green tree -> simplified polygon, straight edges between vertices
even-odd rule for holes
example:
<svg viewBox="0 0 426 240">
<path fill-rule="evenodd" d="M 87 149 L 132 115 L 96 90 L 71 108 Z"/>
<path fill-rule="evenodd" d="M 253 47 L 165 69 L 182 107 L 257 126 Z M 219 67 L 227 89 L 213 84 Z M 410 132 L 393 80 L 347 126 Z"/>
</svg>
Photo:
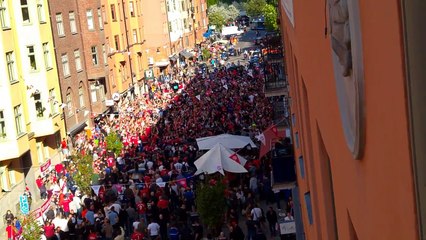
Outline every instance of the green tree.
<svg viewBox="0 0 426 240">
<path fill-rule="evenodd" d="M 123 144 L 120 139 L 119 135 L 115 132 L 111 132 L 106 138 L 107 150 L 110 151 L 114 152 L 117 156 L 118 155 L 120 154 L 123 147 Z"/>
<path fill-rule="evenodd" d="M 278 16 L 276 7 L 271 4 L 266 4 L 263 8 L 263 14 L 265 18 L 265 25 L 267 29 L 271 31 L 275 31 L 278 30 L 277 18 Z"/>
<path fill-rule="evenodd" d="M 216 26 L 217 30 L 219 30 L 221 29 L 224 24 L 225 26 L 226 20 L 224 14 L 219 11 L 215 11 L 215 10 L 214 6 L 213 6 L 209 8 L 208 19 L 209 17 L 209 24 L 212 25 Z"/>
<path fill-rule="evenodd" d="M 40 240 L 43 233 L 43 230 L 41 224 L 37 220 L 33 214 L 28 214 L 30 215 L 26 215 L 21 218 L 22 234 L 23 239 L 28 240 Z"/>
<path fill-rule="evenodd" d="M 252 17 L 259 16 L 263 14 L 263 9 L 266 4 L 266 0 L 249 0 L 249 1 L 243 4 L 245 10 L 248 15 Z"/>
<path fill-rule="evenodd" d="M 207 3 L 208 8 L 209 7 L 213 5 L 215 5 L 219 3 L 219 0 L 208 0 Z"/>
<path fill-rule="evenodd" d="M 230 5 L 226 7 L 226 12 L 227 10 L 228 19 L 226 20 L 234 20 L 239 16 L 240 12 L 234 5 Z"/>
<path fill-rule="evenodd" d="M 196 191 L 196 200 L 197 211 L 200 215 L 201 220 L 207 225 L 209 229 L 215 231 L 221 227 L 223 223 L 224 215 L 226 211 L 226 202 L 224 197 L 225 185 L 220 182 L 216 182 L 215 180 L 210 180 L 208 184 L 202 183 L 198 184 Z M 215 181 L 215 184 L 211 184 L 211 181 Z"/>
<path fill-rule="evenodd" d="M 203 49 L 202 52 L 203 60 L 206 61 L 211 57 L 211 54 L 209 50 L 207 49 Z"/>
<path fill-rule="evenodd" d="M 73 176 L 73 179 L 75 183 L 79 188 L 82 193 L 86 194 L 90 194 L 92 189 L 91 188 L 91 184 L 94 173 L 93 168 L 93 159 L 92 155 L 79 155 L 75 156 L 72 156 L 73 163 L 75 164 L 75 170 L 76 170 Z"/>
</svg>

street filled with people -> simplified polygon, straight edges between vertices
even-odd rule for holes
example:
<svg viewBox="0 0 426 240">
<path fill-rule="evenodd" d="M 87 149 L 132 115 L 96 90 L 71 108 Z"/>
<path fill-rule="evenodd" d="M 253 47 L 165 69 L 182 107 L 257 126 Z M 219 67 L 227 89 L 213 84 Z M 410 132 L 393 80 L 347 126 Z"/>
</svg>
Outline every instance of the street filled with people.
<svg viewBox="0 0 426 240">
<path fill-rule="evenodd" d="M 260 158 L 258 149 L 242 149 L 239 153 L 249 161 L 244 166 L 249 172 L 245 174 L 226 174 L 227 189 L 224 196 L 227 200 L 227 210 L 223 230 L 213 237 L 203 224 L 203 219 L 197 214 L 196 191 L 197 181 L 202 181 L 202 177 L 193 175 L 195 170 L 194 161 L 204 153 L 199 150 L 195 139 L 225 133 L 248 136 L 257 143 L 256 136 L 273 124 L 273 113 L 270 100 L 263 94 L 264 77 L 262 69 L 251 65 L 230 63 L 225 66 L 199 67 L 195 63 L 190 70 L 176 67 L 171 75 L 147 82 L 147 92 L 138 94 L 128 93 L 115 103 L 115 111 L 95 121 L 95 126 L 63 142 L 62 147 L 65 161 L 55 166 L 53 170 L 37 178 L 40 198 L 50 199 L 49 207 L 41 216 L 45 239 L 133 239 L 162 239 L 225 239 L 236 240 L 267 239 L 278 235 L 277 212 L 272 208 L 262 209 L 259 201 L 264 200 L 269 204 L 275 203 L 274 194 L 271 188 L 270 156 Z M 73 179 L 79 168 L 78 158 L 87 155 L 93 156 L 92 192 L 83 192 Z M 118 153 L 108 150 L 106 139 L 111 132 L 117 134 L 124 148 Z M 17 233 L 12 216 L 7 218 L 10 227 L 8 231 Z M 292 203 L 290 199 L 286 208 L 288 216 L 292 216 Z"/>
</svg>

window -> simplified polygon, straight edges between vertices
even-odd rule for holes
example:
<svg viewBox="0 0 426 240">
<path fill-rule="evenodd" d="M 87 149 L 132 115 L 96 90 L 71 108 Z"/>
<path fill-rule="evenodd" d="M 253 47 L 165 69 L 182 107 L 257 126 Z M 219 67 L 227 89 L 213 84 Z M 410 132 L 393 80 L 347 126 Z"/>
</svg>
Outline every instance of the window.
<svg viewBox="0 0 426 240">
<path fill-rule="evenodd" d="M 298 148 L 299 148 L 299 133 L 297 132 L 295 132 L 295 147 Z"/>
<path fill-rule="evenodd" d="M 8 11 L 7 6 L 7 0 L 0 0 L 0 17 L 1 25 L 3 29 L 10 28 L 10 20 Z"/>
<path fill-rule="evenodd" d="M 41 94 L 39 93 L 35 94 L 34 95 L 34 101 L 35 105 L 36 113 L 37 118 L 41 118 L 44 117 L 44 111 L 47 109 L 43 108 L 43 107 L 41 99 Z"/>
<path fill-rule="evenodd" d="M 52 62 L 50 54 L 49 45 L 48 43 L 44 43 L 42 44 L 43 50 L 43 55 L 46 69 L 52 69 Z"/>
<path fill-rule="evenodd" d="M 21 105 L 18 105 L 14 107 L 14 111 L 15 121 L 17 135 L 22 135 L 20 134 L 24 133 L 23 128 L 23 124 L 22 119 L 23 121 Z"/>
<path fill-rule="evenodd" d="M 142 71 L 142 53 L 137 52 L 139 53 L 137 55 L 138 69 L 140 71 Z"/>
<path fill-rule="evenodd" d="M 188 47 L 189 45 L 189 37 L 187 36 L 185 36 L 185 46 Z"/>
<path fill-rule="evenodd" d="M 92 46 L 91 48 L 91 52 L 92 60 L 93 65 L 98 65 L 98 61 L 97 50 L 96 46 Z"/>
<path fill-rule="evenodd" d="M 115 35 L 114 38 L 115 45 L 116 51 L 119 51 L 120 49 L 120 42 L 119 35 Z"/>
<path fill-rule="evenodd" d="M 0 110 L 0 138 L 6 138 L 6 126 L 5 121 L 4 114 L 3 110 Z"/>
<path fill-rule="evenodd" d="M 92 103 L 96 103 L 97 101 L 97 89 L 95 85 L 96 84 L 91 84 L 90 87 L 91 97 Z"/>
<path fill-rule="evenodd" d="M 169 20 L 168 24 L 169 32 L 173 32 L 172 24 Z"/>
<path fill-rule="evenodd" d="M 170 12 L 170 6 L 168 2 L 166 2 L 166 8 L 167 12 Z"/>
<path fill-rule="evenodd" d="M 97 11 L 99 26 L 99 27 L 102 31 L 103 27 L 103 20 L 102 13 L 100 8 L 98 8 Z"/>
<path fill-rule="evenodd" d="M 32 22 L 30 20 L 29 7 L 27 1 L 28 0 L 20 0 L 21 5 L 22 19 L 23 23 L 28 23 Z"/>
<path fill-rule="evenodd" d="M 63 14 L 59 13 L 57 14 L 56 15 L 56 22 L 58 34 L 59 36 L 63 36 L 65 35 L 64 28 L 63 24 L 62 15 Z"/>
<path fill-rule="evenodd" d="M 135 17 L 134 5 L 133 1 L 130 1 L 129 4 L 129 8 L 131 17 Z"/>
<path fill-rule="evenodd" d="M 79 49 L 78 49 L 74 51 L 74 56 L 75 60 L 76 70 L 78 72 L 82 70 L 82 65 L 81 60 L 80 53 Z"/>
<path fill-rule="evenodd" d="M 308 220 L 309 218 L 309 224 L 312 225 L 313 223 L 313 219 L 312 206 L 310 192 L 306 192 L 308 193 L 305 193 L 304 198 L 305 198 L 305 202 L 307 210 Z"/>
<path fill-rule="evenodd" d="M 87 21 L 88 26 L 88 30 L 94 30 L 93 14 L 92 9 L 90 9 L 86 11 Z"/>
<path fill-rule="evenodd" d="M 8 169 L 9 179 L 9 180 L 11 187 L 15 186 L 16 184 L 15 171 L 11 169 Z"/>
<path fill-rule="evenodd" d="M 56 105 L 58 104 L 57 100 L 56 99 L 55 100 L 56 96 L 54 89 L 50 89 L 49 92 L 49 98 L 50 108 L 50 112 L 53 114 L 57 113 L 57 109 Z"/>
<path fill-rule="evenodd" d="M 299 168 L 300 168 L 299 170 L 301 178 L 304 179 L 305 175 L 304 161 L 303 156 L 300 156 L 299 159 Z"/>
<path fill-rule="evenodd" d="M 78 91 L 79 95 L 79 100 L 80 108 L 84 108 L 85 106 L 84 96 L 84 92 L 82 84 L 81 84 Z"/>
<path fill-rule="evenodd" d="M 116 20 L 115 5 L 113 4 L 110 5 L 111 9 L 111 17 L 113 21 L 117 21 Z"/>
<path fill-rule="evenodd" d="M 70 71 L 68 58 L 67 54 L 63 54 L 61 57 L 61 59 L 63 70 L 63 76 L 65 77 L 70 75 Z"/>
<path fill-rule="evenodd" d="M 102 52 L 104 65 L 107 65 L 107 53 L 105 44 L 103 44 L 102 47 Z"/>
<path fill-rule="evenodd" d="M 15 61 L 14 52 L 7 52 L 6 54 L 6 58 L 8 73 L 9 80 L 12 84 L 13 83 L 17 81 L 18 81 L 16 75 L 17 77 Z"/>
<path fill-rule="evenodd" d="M 134 44 L 138 43 L 138 40 L 137 29 L 133 29 L 132 31 L 133 35 L 133 42 Z"/>
<path fill-rule="evenodd" d="M 292 116 L 291 120 L 292 118 L 292 123 L 293 127 L 296 126 L 296 117 L 294 113 L 293 112 Z"/>
<path fill-rule="evenodd" d="M 120 71 L 119 69 L 120 73 L 122 82 L 125 82 L 127 80 L 126 67 L 125 65 L 120 64 Z"/>
<path fill-rule="evenodd" d="M 184 18 L 183 20 L 184 24 L 184 28 L 187 29 L 188 27 L 188 22 L 187 18 Z"/>
<path fill-rule="evenodd" d="M 46 23 L 45 14 L 43 3 L 43 0 L 38 0 L 37 5 L 37 11 L 40 24 L 41 23 Z"/>
<path fill-rule="evenodd" d="M 30 64 L 31 70 L 33 71 L 37 70 L 37 66 L 36 62 L 35 51 L 34 46 L 27 46 L 28 56 Z"/>
<path fill-rule="evenodd" d="M 68 116 L 72 116 L 73 114 L 72 98 L 71 92 L 69 89 L 66 96 L 66 103 L 68 111 Z"/>
<path fill-rule="evenodd" d="M 181 4 L 181 11 L 186 11 L 185 6 L 185 1 L 182 1 Z"/>
<path fill-rule="evenodd" d="M 75 14 L 74 12 L 69 12 L 70 29 L 71 33 L 75 34 L 76 32 L 77 34 L 77 27 L 76 23 Z"/>
</svg>

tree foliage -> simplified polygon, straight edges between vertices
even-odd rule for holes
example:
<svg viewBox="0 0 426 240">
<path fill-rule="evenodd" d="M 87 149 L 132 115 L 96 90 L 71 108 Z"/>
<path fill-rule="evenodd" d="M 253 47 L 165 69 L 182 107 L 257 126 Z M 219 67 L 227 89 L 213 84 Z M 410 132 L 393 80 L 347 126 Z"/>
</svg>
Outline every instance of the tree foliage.
<svg viewBox="0 0 426 240">
<path fill-rule="evenodd" d="M 79 188 L 82 193 L 86 194 L 90 194 L 92 189 L 91 188 L 91 183 L 94 172 L 93 169 L 93 159 L 92 155 L 78 155 L 72 157 L 73 163 L 74 161 L 76 171 L 75 172 L 73 176 L 73 179 L 75 183 Z"/>
<path fill-rule="evenodd" d="M 40 240 L 43 233 L 43 231 L 42 227 L 40 223 L 35 217 L 33 214 L 28 214 L 30 215 L 26 215 L 21 218 L 22 234 L 23 239 L 28 240 Z"/>
<path fill-rule="evenodd" d="M 203 49 L 202 52 L 203 60 L 206 61 L 211 57 L 211 54 L 209 50 L 207 49 Z"/>
<path fill-rule="evenodd" d="M 234 20 L 240 15 L 240 11 L 233 5 L 230 5 L 226 7 L 227 11 L 228 19 L 226 20 Z"/>
<path fill-rule="evenodd" d="M 211 180 L 209 184 L 201 183 L 197 186 L 196 191 L 196 202 L 197 210 L 204 224 L 205 224 L 211 229 L 216 229 L 221 226 L 223 222 L 223 218 L 226 211 L 226 202 L 224 196 L 223 198 L 225 187 L 224 183 L 219 182 L 215 182 L 215 184 L 211 184 Z"/>
<path fill-rule="evenodd" d="M 210 7 L 210 6 L 218 4 L 220 1 L 218 0 L 207 0 L 207 6 Z"/>
<path fill-rule="evenodd" d="M 248 15 L 248 16 L 252 17 L 259 16 L 263 14 L 263 9 L 267 3 L 266 0 L 250 0 L 243 4 L 245 10 Z"/>
<path fill-rule="evenodd" d="M 271 4 L 266 4 L 263 8 L 263 14 L 265 18 L 265 25 L 267 29 L 271 31 L 275 31 L 278 30 L 277 18 L 278 16 L 276 7 Z"/>
<path fill-rule="evenodd" d="M 110 151 L 114 152 L 117 156 L 118 155 L 120 154 L 123 147 L 123 144 L 120 139 L 119 135 L 115 132 L 111 132 L 106 138 L 107 150 Z"/>
<path fill-rule="evenodd" d="M 213 25 L 217 27 L 217 29 L 220 29 L 225 25 L 226 21 L 226 17 L 223 12 L 220 12 L 220 9 L 216 6 L 218 5 L 214 5 L 210 7 L 208 12 L 209 24 Z"/>
</svg>

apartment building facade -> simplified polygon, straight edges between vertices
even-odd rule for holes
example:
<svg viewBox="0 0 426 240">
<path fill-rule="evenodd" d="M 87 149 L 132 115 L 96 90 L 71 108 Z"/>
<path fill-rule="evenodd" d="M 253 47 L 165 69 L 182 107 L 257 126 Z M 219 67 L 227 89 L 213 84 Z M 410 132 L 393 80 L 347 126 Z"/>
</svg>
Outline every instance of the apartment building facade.
<svg viewBox="0 0 426 240">
<path fill-rule="evenodd" d="M 51 19 L 53 36 L 60 83 L 62 99 L 64 99 L 64 115 L 67 133 L 73 136 L 77 133 L 83 130 L 85 126 L 89 124 L 91 115 L 90 87 L 87 76 L 83 43 L 80 21 L 84 21 L 85 19 L 81 19 L 77 5 L 77 1 L 69 1 L 65 4 L 59 0 L 49 0 L 49 8 Z"/>
<path fill-rule="evenodd" d="M 425 6 L 423 1 L 367 1 L 363 0 L 314 2 L 307 3 L 302 1 L 281 0 L 279 4 L 282 36 L 285 44 L 285 53 L 289 86 L 292 129 L 295 149 L 297 175 L 302 209 L 303 233 L 299 235 L 307 239 L 426 239 L 425 180 L 425 137 L 424 133 L 425 71 L 423 66 L 426 58 L 425 38 L 426 32 L 418 23 L 425 21 Z"/>
<path fill-rule="evenodd" d="M 55 63 L 55 58 L 51 28 L 48 11 L 48 4 L 46 0 L 35 1 L 23 0 L 19 1 L 3 0 L 0 4 L 0 18 L 1 26 L 0 63 L 6 71 L 1 71 L 1 79 L 0 90 L 2 98 L 0 102 L 0 160 L 0 183 L 2 190 L 0 194 L 0 211 L 3 215 L 8 208 L 15 213 L 19 210 L 18 206 L 19 198 L 27 185 L 34 194 L 37 188 L 35 178 L 40 172 L 39 166 L 49 162 L 56 163 L 61 160 L 60 149 L 61 137 L 65 136 L 64 122 L 61 116 L 61 98 L 58 75 Z M 5 223 L 0 222 L 0 227 Z"/>
<path fill-rule="evenodd" d="M 105 17 L 105 35 L 107 50 L 108 75 L 110 80 L 109 88 L 112 94 L 124 94 L 129 90 L 136 95 L 139 91 L 139 85 L 143 86 L 143 66 L 146 66 L 148 61 L 145 57 L 144 47 L 145 41 L 142 0 L 102 0 L 102 11 Z"/>
</svg>

